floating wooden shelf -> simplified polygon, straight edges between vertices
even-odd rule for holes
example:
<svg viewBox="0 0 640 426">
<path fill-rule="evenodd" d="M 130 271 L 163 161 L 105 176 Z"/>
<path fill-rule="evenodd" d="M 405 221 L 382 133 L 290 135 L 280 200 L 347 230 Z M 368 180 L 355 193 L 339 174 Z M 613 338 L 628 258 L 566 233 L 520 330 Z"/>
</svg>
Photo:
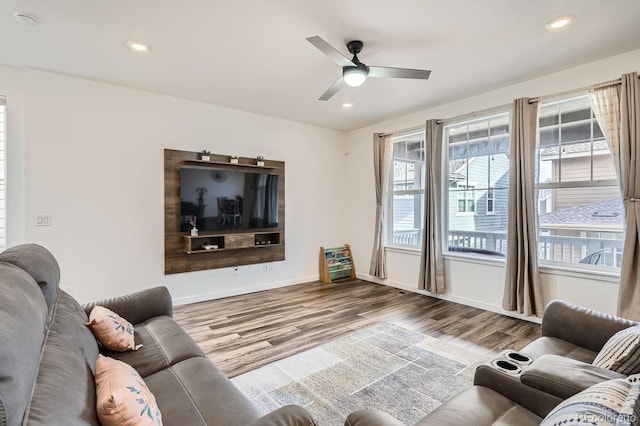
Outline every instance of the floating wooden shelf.
<svg viewBox="0 0 640 426">
<path fill-rule="evenodd" d="M 252 248 L 266 248 L 280 245 L 281 237 L 281 232 L 270 232 L 248 233 L 211 234 L 194 236 L 188 235 L 183 235 L 184 247 L 183 251 L 187 254 L 209 253 L 230 250 Z"/>
<path fill-rule="evenodd" d="M 245 163 L 231 163 L 227 161 L 216 161 L 212 160 L 208 161 L 202 160 L 186 160 L 182 163 L 196 165 L 205 167 L 208 166 L 219 166 L 242 167 L 253 168 L 271 170 L 277 169 L 278 167 L 269 166 L 265 164 L 264 166 L 259 166 L 255 164 L 248 164 L 245 159 Z"/>
</svg>

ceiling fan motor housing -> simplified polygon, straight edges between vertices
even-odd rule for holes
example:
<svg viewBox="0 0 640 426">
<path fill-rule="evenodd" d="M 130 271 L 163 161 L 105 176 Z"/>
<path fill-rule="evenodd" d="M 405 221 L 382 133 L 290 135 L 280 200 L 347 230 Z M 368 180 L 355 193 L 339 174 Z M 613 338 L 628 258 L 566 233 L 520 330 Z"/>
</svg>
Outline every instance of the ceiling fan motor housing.
<svg viewBox="0 0 640 426">
<path fill-rule="evenodd" d="M 355 55 L 359 54 L 362 50 L 363 46 L 363 42 L 359 40 L 354 40 L 347 43 L 347 48 L 350 53 Z"/>
</svg>

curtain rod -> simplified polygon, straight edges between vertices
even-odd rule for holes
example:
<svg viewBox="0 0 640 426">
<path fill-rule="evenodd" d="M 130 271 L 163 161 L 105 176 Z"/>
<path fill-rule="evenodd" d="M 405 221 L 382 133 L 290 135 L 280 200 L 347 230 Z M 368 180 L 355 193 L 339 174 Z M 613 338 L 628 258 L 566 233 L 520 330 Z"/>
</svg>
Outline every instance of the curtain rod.
<svg viewBox="0 0 640 426">
<path fill-rule="evenodd" d="M 582 87 L 548 95 L 541 96 L 529 99 L 529 105 L 546 99 L 564 96 L 565 95 L 570 95 L 575 93 L 587 91 L 610 86 L 615 85 L 621 85 L 621 77 L 617 79 L 613 80 Z"/>
<path fill-rule="evenodd" d="M 444 119 L 437 120 L 437 124 L 448 124 L 459 121 L 467 120 L 474 117 L 482 115 L 487 115 L 502 112 L 513 105 L 510 102 L 509 104 L 504 104 L 502 105 L 475 111 L 461 115 Z"/>
<path fill-rule="evenodd" d="M 621 78 L 578 88 L 543 96 L 536 97 L 529 100 L 530 104 L 538 102 L 541 100 L 558 97 L 575 93 L 596 89 L 613 85 L 618 85 L 622 82 Z M 512 102 L 504 105 L 477 111 L 445 119 L 437 120 L 437 124 L 446 124 L 457 121 L 465 120 L 480 115 L 485 115 L 494 112 L 498 112 L 504 109 L 512 106 Z M 382 133 L 381 136 L 395 136 L 416 131 L 424 128 L 424 124 L 407 129 L 386 133 Z"/>
<path fill-rule="evenodd" d="M 453 122 L 464 120 L 475 117 L 475 116 L 484 115 L 501 112 L 507 108 L 511 107 L 512 104 L 505 104 L 500 106 L 475 111 L 461 115 L 452 117 L 445 119 L 437 120 L 437 124 L 447 124 Z M 383 133 L 379 136 L 397 136 L 412 133 L 420 130 L 424 130 L 425 125 L 421 125 L 410 128 L 404 129 L 399 131 L 395 131 L 386 133 Z"/>
<path fill-rule="evenodd" d="M 420 126 L 415 126 L 410 128 L 406 128 L 398 131 L 389 132 L 385 133 L 381 133 L 380 136 L 384 137 L 385 136 L 397 136 L 401 135 L 408 134 L 419 131 L 420 130 L 424 130 L 425 125 L 418 125 Z"/>
</svg>

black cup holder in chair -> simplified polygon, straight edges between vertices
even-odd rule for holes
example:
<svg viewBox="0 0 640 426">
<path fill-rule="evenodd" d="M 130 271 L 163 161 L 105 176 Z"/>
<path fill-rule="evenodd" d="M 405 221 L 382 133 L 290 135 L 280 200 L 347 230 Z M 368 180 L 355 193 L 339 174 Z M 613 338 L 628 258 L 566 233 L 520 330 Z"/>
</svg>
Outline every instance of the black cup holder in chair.
<svg viewBox="0 0 640 426">
<path fill-rule="evenodd" d="M 532 363 L 532 359 L 529 357 L 520 353 L 511 351 L 506 353 L 505 356 L 506 359 L 515 363 L 515 364 L 522 365 L 528 365 Z"/>
<path fill-rule="evenodd" d="M 491 365 L 498 370 L 506 374 L 511 375 L 517 375 L 521 373 L 521 369 L 516 363 L 503 359 L 497 359 L 492 361 Z"/>
</svg>

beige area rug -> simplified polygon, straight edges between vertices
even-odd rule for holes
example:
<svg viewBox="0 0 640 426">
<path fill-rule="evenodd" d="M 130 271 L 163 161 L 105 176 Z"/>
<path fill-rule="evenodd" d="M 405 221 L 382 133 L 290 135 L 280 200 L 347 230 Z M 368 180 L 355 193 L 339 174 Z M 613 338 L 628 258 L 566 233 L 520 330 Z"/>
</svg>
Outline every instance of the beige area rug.
<svg viewBox="0 0 640 426">
<path fill-rule="evenodd" d="M 387 412 L 408 425 L 413 424 L 448 399 L 473 383 L 473 375 L 478 364 L 489 361 L 490 357 L 390 323 L 381 323 L 352 333 L 322 345 L 233 378 L 232 381 L 264 414 L 286 404 L 298 404 L 307 408 L 321 425 L 343 425 L 347 414 L 362 408 L 376 408 Z"/>
</svg>

